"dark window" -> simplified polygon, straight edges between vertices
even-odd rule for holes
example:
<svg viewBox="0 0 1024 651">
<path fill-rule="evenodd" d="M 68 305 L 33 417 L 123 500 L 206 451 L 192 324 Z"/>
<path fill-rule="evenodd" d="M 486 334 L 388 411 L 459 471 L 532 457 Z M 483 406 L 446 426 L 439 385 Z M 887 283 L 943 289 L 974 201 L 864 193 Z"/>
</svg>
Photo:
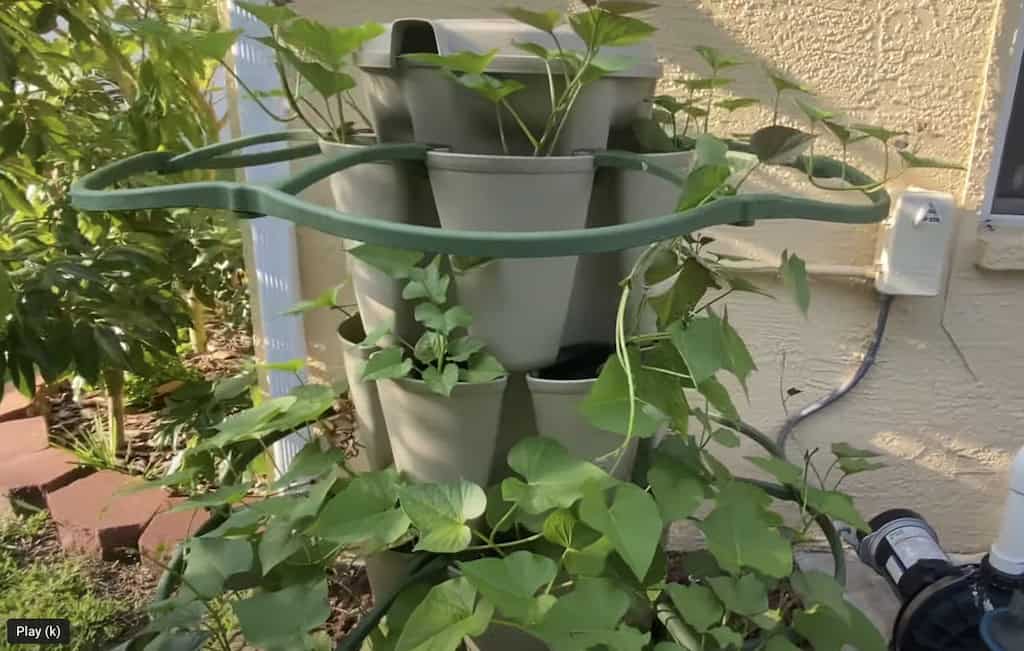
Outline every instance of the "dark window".
<svg viewBox="0 0 1024 651">
<path fill-rule="evenodd" d="M 1019 74 L 1012 104 L 1012 109 L 1001 160 L 992 211 L 996 214 L 1009 214 L 1024 215 L 1024 74 Z"/>
</svg>

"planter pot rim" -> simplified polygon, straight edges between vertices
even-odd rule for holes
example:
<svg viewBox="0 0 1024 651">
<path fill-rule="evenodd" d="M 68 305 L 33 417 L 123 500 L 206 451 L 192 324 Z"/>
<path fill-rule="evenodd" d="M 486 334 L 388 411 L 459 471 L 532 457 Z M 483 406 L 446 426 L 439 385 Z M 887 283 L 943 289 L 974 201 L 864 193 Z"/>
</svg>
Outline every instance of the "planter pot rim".
<svg viewBox="0 0 1024 651">
<path fill-rule="evenodd" d="M 536 372 L 532 372 L 527 375 L 527 381 L 530 391 L 547 394 L 579 394 L 581 390 L 593 385 L 597 380 L 597 378 L 580 379 L 570 380 L 544 379 L 535 376 Z"/>
<path fill-rule="evenodd" d="M 594 172 L 594 155 L 588 154 L 569 156 L 513 156 L 458 153 L 436 150 L 427 153 L 428 168 L 444 170 L 496 174 L 529 174 L 533 175 L 548 174 L 574 174 Z"/>
<path fill-rule="evenodd" d="M 457 393 L 464 395 L 468 393 L 483 394 L 489 394 L 504 391 L 508 378 L 509 377 L 505 376 L 496 380 L 484 383 L 467 383 L 459 382 L 453 391 L 453 396 Z M 413 378 L 399 378 L 391 380 L 400 386 L 405 389 L 416 393 L 436 396 L 440 398 L 445 398 L 429 389 L 424 381 Z"/>
<path fill-rule="evenodd" d="M 321 152 L 326 153 L 330 150 L 358 148 L 379 144 L 378 136 L 372 133 L 351 134 L 349 142 L 343 143 L 323 138 L 318 140 Z"/>
</svg>

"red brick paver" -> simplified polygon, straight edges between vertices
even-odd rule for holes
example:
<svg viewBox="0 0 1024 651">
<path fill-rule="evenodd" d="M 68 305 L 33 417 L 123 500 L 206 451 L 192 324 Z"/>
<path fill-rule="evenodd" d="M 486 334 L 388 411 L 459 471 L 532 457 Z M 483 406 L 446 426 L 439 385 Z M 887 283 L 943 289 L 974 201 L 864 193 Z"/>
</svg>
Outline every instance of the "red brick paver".
<svg viewBox="0 0 1024 651">
<path fill-rule="evenodd" d="M 51 448 L 45 449 L 0 461 L 0 511 L 11 510 L 20 510 L 19 501 L 38 508 L 46 508 L 48 495 L 53 492 L 90 473 L 90 469 L 78 466 L 76 457 L 67 451 Z"/>
<path fill-rule="evenodd" d="M 25 418 L 29 413 L 32 401 L 23 395 L 11 384 L 7 383 L 4 388 L 3 396 L 0 400 L 0 422 L 9 420 Z"/>
<path fill-rule="evenodd" d="M 118 559 L 126 549 L 135 549 L 143 531 L 156 514 L 170 508 L 170 499 L 162 489 L 148 489 L 138 493 L 124 494 L 118 492 L 137 481 L 116 472 L 101 471 L 48 495 L 47 502 L 53 519 L 56 524 L 60 541 L 65 550 L 87 553 L 99 556 L 105 560 Z"/>
<path fill-rule="evenodd" d="M 170 513 L 166 512 L 158 514 L 147 526 L 139 539 L 138 545 L 143 562 L 151 563 L 154 559 L 161 564 L 166 564 L 178 544 L 190 536 L 209 519 L 209 514 L 204 510 L 193 510 Z M 182 499 L 171 499 L 174 504 L 180 503 Z"/>
<path fill-rule="evenodd" d="M 0 464 L 23 455 L 46 449 L 49 445 L 47 424 L 42 417 L 36 417 L 9 421 L 0 423 Z"/>
</svg>

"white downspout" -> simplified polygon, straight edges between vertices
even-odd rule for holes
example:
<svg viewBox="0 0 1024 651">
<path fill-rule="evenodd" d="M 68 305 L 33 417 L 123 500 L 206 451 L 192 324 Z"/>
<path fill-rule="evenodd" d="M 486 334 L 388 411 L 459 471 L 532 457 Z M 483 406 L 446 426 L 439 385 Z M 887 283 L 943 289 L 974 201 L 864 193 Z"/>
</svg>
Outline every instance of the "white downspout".
<svg viewBox="0 0 1024 651">
<path fill-rule="evenodd" d="M 989 561 L 994 568 L 1005 574 L 1016 576 L 1024 576 L 1024 448 L 1016 456 L 1009 470 L 1010 477 L 1009 488 L 999 535 L 991 547 Z"/>
<path fill-rule="evenodd" d="M 252 256 L 255 277 L 250 279 L 250 291 L 256 293 L 254 319 L 258 319 L 263 340 L 264 363 L 275 363 L 307 358 L 304 324 L 301 316 L 283 314 L 301 300 L 301 280 L 299 275 L 297 242 L 294 225 L 288 221 L 269 216 L 246 222 L 251 230 Z M 268 35 L 267 28 L 237 6 L 233 0 L 227 0 L 231 28 L 243 31 L 233 50 L 236 75 L 249 87 L 257 92 L 277 90 L 279 85 L 271 50 L 251 38 Z M 273 120 L 243 94 L 237 103 L 240 131 L 243 136 L 282 130 L 282 123 Z M 272 451 L 277 468 L 283 473 L 308 440 L 308 432 L 293 435 L 274 445 Z M 290 174 L 289 164 L 284 163 L 260 166 L 244 170 L 247 183 L 267 183 Z M 269 371 L 267 379 L 270 396 L 285 395 L 304 381 L 288 372 Z M 261 100 L 275 110 L 278 103 L 269 97 Z M 249 0 L 261 4 L 268 4 L 266 0 Z"/>
</svg>

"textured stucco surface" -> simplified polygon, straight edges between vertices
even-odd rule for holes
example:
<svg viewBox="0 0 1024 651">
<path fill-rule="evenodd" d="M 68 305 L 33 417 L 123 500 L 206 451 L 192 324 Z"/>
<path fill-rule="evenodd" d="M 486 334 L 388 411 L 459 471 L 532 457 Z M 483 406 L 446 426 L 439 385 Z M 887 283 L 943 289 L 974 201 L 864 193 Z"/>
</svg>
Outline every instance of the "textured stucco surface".
<svg viewBox="0 0 1024 651">
<path fill-rule="evenodd" d="M 869 516 L 885 508 L 909 505 L 931 518 L 950 550 L 969 552 L 987 547 L 997 526 L 1010 458 L 1024 442 L 1019 430 L 1024 419 L 1024 299 L 1024 273 L 979 271 L 977 221 L 987 180 L 1002 86 L 1009 71 L 1011 44 L 1021 13 L 1020 0 L 666 0 L 654 15 L 659 50 L 673 74 L 698 69 L 692 46 L 708 43 L 756 64 L 782 68 L 819 95 L 820 103 L 863 120 L 921 132 L 922 153 L 962 163 L 969 171 L 909 174 L 899 182 L 952 193 L 961 207 L 947 297 L 896 300 L 877 367 L 852 396 L 804 424 L 795 434 L 793 447 L 814 448 L 843 440 L 884 451 L 889 468 L 847 485 Z M 785 358 L 784 384 L 805 391 L 787 404 L 790 412 L 832 389 L 852 372 L 874 325 L 878 301 L 871 287 L 855 281 L 813 280 L 812 314 L 805 322 L 785 300 L 736 300 L 729 311 L 749 341 L 760 370 L 751 387 L 751 401 L 740 406 L 745 418 L 770 431 L 786 418 L 779 396 L 779 375 Z M 816 263 L 870 264 L 875 246 L 875 229 L 779 222 L 750 229 L 718 229 L 724 246 L 769 260 L 785 247 Z M 340 5 L 332 0 L 297 0 L 299 11 L 339 24 L 408 16 L 492 16 L 488 3 L 448 0 L 426 3 L 392 0 Z M 302 235 L 303 281 L 310 297 L 337 280 L 336 245 Z M 319 321 L 307 329 L 312 354 L 335 356 L 333 326 Z M 739 94 L 768 97 L 770 90 L 754 64 L 738 72 Z M 736 133 L 764 123 L 769 115 L 755 112 L 727 126 Z M 880 163 L 877 153 L 857 152 L 868 169 Z M 794 106 L 784 106 L 786 120 L 799 117 Z M 531 1 L 521 4 L 539 9 L 552 3 Z M 773 178 L 761 181 L 789 185 L 790 179 Z"/>
</svg>

